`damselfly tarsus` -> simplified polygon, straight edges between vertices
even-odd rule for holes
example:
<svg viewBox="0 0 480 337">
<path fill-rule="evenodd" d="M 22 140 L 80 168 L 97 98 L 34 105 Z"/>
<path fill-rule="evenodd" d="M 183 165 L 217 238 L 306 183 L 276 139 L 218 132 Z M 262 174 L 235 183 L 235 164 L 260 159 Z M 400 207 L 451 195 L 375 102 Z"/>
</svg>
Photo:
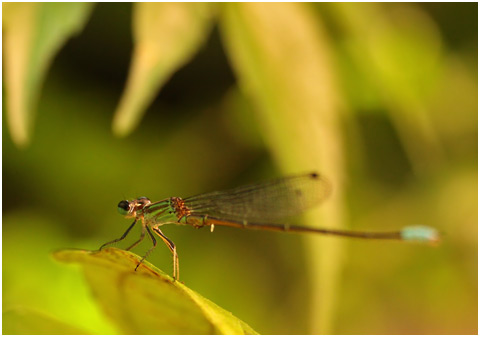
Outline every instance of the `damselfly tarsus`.
<svg viewBox="0 0 480 337">
<path fill-rule="evenodd" d="M 122 200 L 118 205 L 118 211 L 127 218 L 134 218 L 135 220 L 120 238 L 109 242 L 101 246 L 99 250 L 108 245 L 123 240 L 138 221 L 142 222 L 142 231 L 139 239 L 126 249 L 131 250 L 142 241 L 147 233 L 153 244 L 136 266 L 135 271 L 157 245 L 154 233 L 160 237 L 173 254 L 173 279 L 179 279 L 179 265 L 177 252 L 175 244 L 163 234 L 159 227 L 167 223 L 192 225 L 197 228 L 209 226 L 212 232 L 216 225 L 242 228 L 292 232 L 302 232 L 368 239 L 388 239 L 404 241 L 434 242 L 438 241 L 438 234 L 435 229 L 425 226 L 411 226 L 398 231 L 386 232 L 370 232 L 313 228 L 286 224 L 278 221 L 284 218 L 298 214 L 318 204 L 328 196 L 331 190 L 330 185 L 326 180 L 316 173 L 306 174 L 282 178 L 260 183 L 248 185 L 229 190 L 203 194 L 183 199 L 178 197 L 173 197 L 152 203 L 147 197 L 142 197 L 135 200 Z"/>
</svg>

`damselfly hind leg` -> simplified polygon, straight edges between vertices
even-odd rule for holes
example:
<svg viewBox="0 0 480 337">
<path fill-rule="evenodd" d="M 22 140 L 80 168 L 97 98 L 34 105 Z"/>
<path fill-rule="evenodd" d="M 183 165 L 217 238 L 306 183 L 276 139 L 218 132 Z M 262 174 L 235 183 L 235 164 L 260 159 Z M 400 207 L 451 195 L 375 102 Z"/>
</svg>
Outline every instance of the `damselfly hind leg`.
<svg viewBox="0 0 480 337">
<path fill-rule="evenodd" d="M 106 243 L 102 245 L 99 249 L 99 251 L 103 249 L 106 246 L 120 241 L 124 239 L 126 239 L 125 238 L 136 223 L 137 220 L 135 220 L 129 227 L 123 235 L 119 238 Z"/>
<path fill-rule="evenodd" d="M 160 236 L 160 237 L 171 251 L 173 256 L 173 279 L 178 281 L 179 277 L 179 264 L 178 257 L 175 244 L 163 234 L 163 232 L 157 227 L 152 227 L 152 228 L 156 234 Z"/>
</svg>

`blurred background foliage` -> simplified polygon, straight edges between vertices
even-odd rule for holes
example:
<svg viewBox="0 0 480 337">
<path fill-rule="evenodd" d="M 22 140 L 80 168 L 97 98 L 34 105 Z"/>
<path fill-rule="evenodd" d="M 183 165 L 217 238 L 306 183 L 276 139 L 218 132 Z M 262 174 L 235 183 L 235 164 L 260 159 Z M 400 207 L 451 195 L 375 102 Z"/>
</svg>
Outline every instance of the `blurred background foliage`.
<svg viewBox="0 0 480 337">
<path fill-rule="evenodd" d="M 32 326 L 28 333 L 43 332 L 39 322 L 56 322 L 62 332 L 121 333 L 99 308 L 77 271 L 53 262 L 49 253 L 60 248 L 97 249 L 102 243 L 119 237 L 130 223 L 117 215 L 116 204 L 122 199 L 145 195 L 155 200 L 173 196 L 186 196 L 293 173 L 318 170 L 331 179 L 335 192 L 325 205 L 297 221 L 306 225 L 387 231 L 418 222 L 438 228 L 444 235 L 442 245 L 435 247 L 387 242 L 373 242 L 217 228 L 214 233 L 183 226 L 166 225 L 164 231 L 179 248 L 182 282 L 240 318 L 262 334 L 334 333 L 339 334 L 477 334 L 477 244 L 477 3 L 369 4 L 61 4 L 3 4 L 4 73 L 3 82 L 3 305 L 5 326 Z M 171 256 L 166 247 L 158 247 L 148 260 L 170 274 Z M 150 247 L 146 241 L 133 251 L 141 255 Z M 116 246 L 126 248 L 138 233 Z"/>
</svg>

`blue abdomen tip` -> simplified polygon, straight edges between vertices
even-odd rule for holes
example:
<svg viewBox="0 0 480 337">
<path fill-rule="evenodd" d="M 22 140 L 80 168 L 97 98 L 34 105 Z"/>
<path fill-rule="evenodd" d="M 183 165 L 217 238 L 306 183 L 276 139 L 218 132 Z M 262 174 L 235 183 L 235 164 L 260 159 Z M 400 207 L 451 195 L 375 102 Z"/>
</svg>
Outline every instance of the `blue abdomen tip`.
<svg viewBox="0 0 480 337">
<path fill-rule="evenodd" d="M 406 227 L 401 231 L 401 235 L 402 239 L 406 241 L 427 242 L 438 242 L 440 238 L 439 239 L 439 234 L 437 230 L 433 228 L 427 226 L 421 225 L 413 226 Z"/>
</svg>

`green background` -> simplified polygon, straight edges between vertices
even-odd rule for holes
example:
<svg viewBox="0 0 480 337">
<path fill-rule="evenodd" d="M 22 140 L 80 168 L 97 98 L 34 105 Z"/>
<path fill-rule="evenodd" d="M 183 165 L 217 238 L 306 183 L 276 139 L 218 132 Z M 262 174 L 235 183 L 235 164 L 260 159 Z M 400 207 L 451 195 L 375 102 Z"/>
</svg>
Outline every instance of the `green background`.
<svg viewBox="0 0 480 337">
<path fill-rule="evenodd" d="M 96 249 L 102 244 L 120 236 L 130 223 L 115 211 L 119 200 L 146 196 L 156 201 L 173 195 L 183 197 L 284 175 L 274 154 L 279 152 L 266 140 L 268 129 L 258 119 L 256 106 L 237 81 L 238 73 L 225 46 L 233 43 L 217 24 L 189 62 L 175 71 L 148 108 L 138 127 L 124 139 L 113 136 L 110 125 L 127 77 L 132 49 L 132 4 L 96 4 L 83 30 L 62 47 L 52 62 L 39 97 L 31 142 L 25 149 L 15 146 L 5 120 L 5 78 L 3 94 L 3 310 L 27 308 L 95 334 L 120 332 L 102 313 L 77 270 L 53 261 L 49 253 L 60 248 Z M 314 239 L 317 245 L 344 240 L 334 301 L 329 309 L 329 334 L 477 334 L 477 261 L 477 4 L 466 4 L 406 4 L 381 6 L 387 22 L 390 14 L 396 17 L 399 31 L 412 29 L 411 37 L 433 28 L 438 39 L 434 52 L 420 41 L 402 41 L 405 36 L 389 37 L 393 52 L 377 60 L 379 69 L 389 69 L 388 60 L 401 56 L 404 48 L 425 48 L 403 69 L 397 69 L 380 84 L 361 48 L 368 38 L 354 39 L 345 32 L 355 21 L 355 10 L 350 19 L 337 13 L 334 4 L 302 4 L 324 27 L 336 66 L 333 71 L 339 83 L 336 94 L 341 100 L 339 136 L 344 141 L 345 207 L 348 211 L 348 227 L 354 229 L 390 230 L 417 223 L 434 227 L 442 231 L 442 243 L 436 247 L 388 242 L 371 242 L 319 237 Z M 320 280 L 311 270 L 312 261 L 305 248 L 305 236 L 251 231 L 217 227 L 213 233 L 184 226 L 165 225 L 162 230 L 177 245 L 183 283 L 238 317 L 262 334 L 298 334 L 319 333 L 314 322 L 317 318 L 311 290 Z M 422 138 L 400 130 L 395 122 L 406 110 L 394 111 L 399 96 L 407 107 L 421 103 L 423 127 L 435 136 L 435 147 L 424 146 Z M 148 260 L 166 272 L 171 274 L 171 254 L 160 244 Z M 138 229 L 116 247 L 126 248 L 139 234 Z M 150 247 L 147 239 L 133 251 L 141 255 Z M 407 146 L 426 150 L 422 156 L 411 156 Z M 398 96 L 406 87 L 415 98 L 408 102 L 408 94 Z M 416 14 L 424 24 L 409 25 Z M 298 147 L 298 155 L 308 158 L 311 154 Z M 394 76 L 408 72 L 404 84 Z M 292 133 L 285 127 L 284 140 L 288 143 Z M 322 227 L 320 222 L 303 224 Z"/>
</svg>

